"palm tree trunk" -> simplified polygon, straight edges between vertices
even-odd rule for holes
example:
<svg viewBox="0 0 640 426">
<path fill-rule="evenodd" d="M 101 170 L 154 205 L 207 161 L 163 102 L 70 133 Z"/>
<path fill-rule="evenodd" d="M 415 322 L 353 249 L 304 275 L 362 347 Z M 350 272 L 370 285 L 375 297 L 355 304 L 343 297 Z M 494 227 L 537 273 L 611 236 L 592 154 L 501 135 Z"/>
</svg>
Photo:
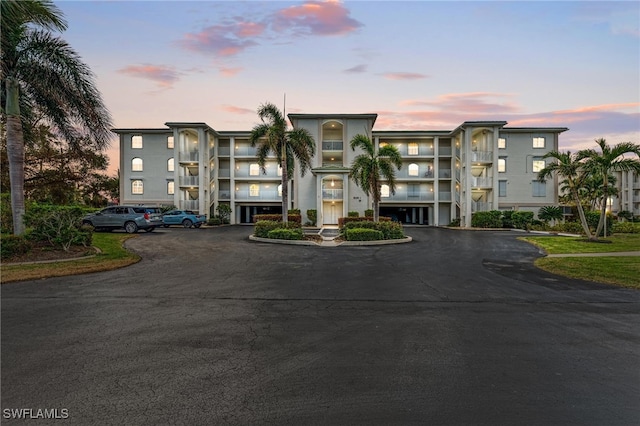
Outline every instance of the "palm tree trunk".
<svg viewBox="0 0 640 426">
<path fill-rule="evenodd" d="M 24 190 L 24 164 L 25 160 L 24 147 L 24 138 L 20 114 L 19 101 L 19 86 L 17 81 L 12 77 L 7 77 L 6 82 L 6 104 L 7 126 L 6 132 L 7 142 L 7 150 L 9 165 L 11 199 L 14 235 L 20 235 L 24 234 L 25 230 L 23 219 L 25 213 Z"/>
<path fill-rule="evenodd" d="M 372 187 L 371 193 L 373 198 L 373 221 L 378 223 L 379 219 L 379 198 L 380 190 L 378 187 L 377 183 L 373 182 Z"/>
<path fill-rule="evenodd" d="M 586 235 L 589 240 L 598 239 L 593 237 L 590 231 L 582 205 L 580 199 L 576 190 L 572 188 L 572 193 L 575 201 L 582 227 Z"/>
<path fill-rule="evenodd" d="M 608 181 L 606 173 L 603 180 L 604 189 L 603 187 L 603 199 L 601 208 L 601 212 L 600 216 L 595 235 L 596 238 L 599 237 L 603 229 L 606 216 L 606 211 L 608 195 Z"/>
</svg>

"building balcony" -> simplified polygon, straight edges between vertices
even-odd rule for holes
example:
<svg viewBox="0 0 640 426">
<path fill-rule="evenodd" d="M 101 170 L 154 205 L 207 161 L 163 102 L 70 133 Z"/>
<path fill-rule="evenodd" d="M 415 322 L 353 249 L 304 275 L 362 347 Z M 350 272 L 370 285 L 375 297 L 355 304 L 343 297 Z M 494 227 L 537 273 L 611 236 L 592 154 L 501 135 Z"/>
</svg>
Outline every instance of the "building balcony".
<svg viewBox="0 0 640 426">
<path fill-rule="evenodd" d="M 180 209 L 185 210 L 193 210 L 198 211 L 199 209 L 199 200 L 181 200 L 180 199 L 179 204 Z"/>
<path fill-rule="evenodd" d="M 439 156 L 450 156 L 452 155 L 452 151 L 451 147 L 439 147 Z"/>
<path fill-rule="evenodd" d="M 389 197 L 382 197 L 380 202 L 396 202 L 400 201 L 407 202 L 415 202 L 434 201 L 434 193 L 432 192 L 422 191 L 424 192 L 412 193 L 403 193 L 397 192 L 393 195 L 390 194 Z"/>
<path fill-rule="evenodd" d="M 492 210 L 492 203 L 490 202 L 471 202 L 472 212 L 484 211 L 488 211 Z"/>
<path fill-rule="evenodd" d="M 234 155 L 235 157 L 244 156 L 251 156 L 255 157 L 257 153 L 257 147 L 245 146 L 239 145 L 241 146 L 236 146 L 234 149 Z"/>
<path fill-rule="evenodd" d="M 231 191 L 229 190 L 219 190 L 218 193 L 218 199 L 223 200 L 230 200 L 231 196 Z"/>
<path fill-rule="evenodd" d="M 326 140 L 322 142 L 322 150 L 325 151 L 343 151 L 343 141 L 339 140 Z"/>
<path fill-rule="evenodd" d="M 324 189 L 323 188 L 322 193 L 323 200 L 342 200 L 343 198 L 343 189 Z"/>
<path fill-rule="evenodd" d="M 262 190 L 258 191 L 244 190 L 236 190 L 235 193 L 235 201 L 282 201 L 282 197 L 277 190 Z"/>
<path fill-rule="evenodd" d="M 179 152 L 179 161 L 184 162 L 195 162 L 199 161 L 199 152 L 197 151 L 189 151 L 185 152 Z"/>
<path fill-rule="evenodd" d="M 179 185 L 182 186 L 198 186 L 199 184 L 199 176 L 180 176 L 179 179 Z"/>
<path fill-rule="evenodd" d="M 261 170 L 256 174 L 252 174 L 248 169 L 249 168 L 244 168 L 236 169 L 234 173 L 234 178 L 250 178 L 255 180 L 268 179 L 268 180 L 273 179 L 282 179 L 282 176 L 277 174 L 276 167 L 267 167 L 267 173 L 263 174 Z"/>
<path fill-rule="evenodd" d="M 221 178 L 229 178 L 230 176 L 230 169 L 218 169 L 218 177 Z"/>
<path fill-rule="evenodd" d="M 438 192 L 439 201 L 451 201 L 451 192 L 445 192 L 442 191 Z"/>
<path fill-rule="evenodd" d="M 492 188 L 493 186 L 493 179 L 489 177 L 471 177 L 471 186 L 475 188 Z"/>
<path fill-rule="evenodd" d="M 493 161 L 493 152 L 491 151 L 472 151 L 469 156 L 469 162 L 484 163 L 492 163 Z M 465 160 L 465 155 L 463 154 L 462 158 L 464 162 Z"/>
</svg>

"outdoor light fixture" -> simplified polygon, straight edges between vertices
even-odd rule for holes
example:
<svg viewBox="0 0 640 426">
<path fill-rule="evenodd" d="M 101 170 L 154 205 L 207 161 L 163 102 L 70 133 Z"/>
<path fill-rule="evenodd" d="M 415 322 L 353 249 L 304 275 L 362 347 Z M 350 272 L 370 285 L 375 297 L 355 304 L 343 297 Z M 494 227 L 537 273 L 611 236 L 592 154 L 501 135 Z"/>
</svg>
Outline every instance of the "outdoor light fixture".
<svg viewBox="0 0 640 426">
<path fill-rule="evenodd" d="M 334 187 L 335 185 L 333 178 L 331 181 L 331 186 Z"/>
</svg>

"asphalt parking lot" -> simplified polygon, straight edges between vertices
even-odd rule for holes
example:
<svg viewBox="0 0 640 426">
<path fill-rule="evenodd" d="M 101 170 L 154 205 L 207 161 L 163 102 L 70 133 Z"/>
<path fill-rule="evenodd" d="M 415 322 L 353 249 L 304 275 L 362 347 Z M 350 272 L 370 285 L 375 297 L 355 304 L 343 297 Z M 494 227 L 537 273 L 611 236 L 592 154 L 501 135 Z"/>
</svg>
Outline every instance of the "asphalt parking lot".
<svg viewBox="0 0 640 426">
<path fill-rule="evenodd" d="M 156 425 L 160 424 L 301 425 L 627 425 L 640 424 L 640 292 L 558 277 L 536 269 L 531 262 L 542 253 L 517 239 L 517 232 L 478 232 L 428 228 L 407 228 L 414 242 L 387 246 L 326 248 L 249 242 L 250 227 L 236 226 L 210 229 L 163 229 L 128 240 L 128 247 L 142 255 L 142 262 L 117 271 L 2 285 L 1 290 L 2 424 L 23 424 L 14 418 L 17 411 L 34 416 L 41 410 L 57 410 L 60 423 L 78 425 Z"/>
</svg>

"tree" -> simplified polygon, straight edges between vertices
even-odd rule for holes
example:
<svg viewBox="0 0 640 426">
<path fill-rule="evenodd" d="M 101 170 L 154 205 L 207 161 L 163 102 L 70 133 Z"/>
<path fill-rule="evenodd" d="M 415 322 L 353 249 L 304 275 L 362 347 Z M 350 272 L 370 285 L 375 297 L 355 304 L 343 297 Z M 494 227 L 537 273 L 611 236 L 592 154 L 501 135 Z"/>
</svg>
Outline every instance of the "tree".
<svg viewBox="0 0 640 426">
<path fill-rule="evenodd" d="M 402 158 L 397 148 L 391 145 L 381 146 L 376 154 L 374 145 L 370 138 L 362 134 L 358 134 L 349 142 L 353 151 L 357 148 L 363 149 L 364 153 L 357 156 L 352 163 L 349 175 L 354 181 L 364 192 L 368 196 L 372 196 L 373 212 L 373 219 L 375 222 L 379 221 L 379 204 L 381 197 L 381 188 L 383 181 L 388 185 L 391 194 L 395 194 L 395 172 L 394 168 L 400 170 L 402 163 Z"/>
<path fill-rule="evenodd" d="M 602 184 L 601 188 L 600 219 L 595 234 L 596 237 L 600 235 L 605 225 L 606 216 L 607 200 L 611 194 L 610 181 L 610 175 L 614 172 L 624 172 L 632 170 L 640 174 L 640 161 L 637 157 L 640 157 L 640 146 L 629 142 L 624 142 L 617 144 L 612 147 L 608 145 L 605 139 L 602 138 L 595 141 L 600 146 L 600 151 L 589 149 L 583 150 L 578 153 L 578 157 L 585 160 L 584 165 L 585 172 L 597 178 L 601 179 Z M 628 155 L 635 155 L 636 158 L 629 158 Z"/>
<path fill-rule="evenodd" d="M 293 176 L 296 159 L 299 163 L 301 176 L 305 175 L 306 171 L 311 168 L 311 161 L 315 152 L 315 141 L 309 132 L 305 129 L 295 129 L 289 130 L 284 116 L 276 106 L 270 103 L 260 105 L 257 112 L 262 122 L 252 129 L 249 140 L 252 147 L 258 146 L 256 157 L 261 170 L 266 174 L 266 163 L 268 156 L 272 153 L 277 157 L 282 171 L 282 220 L 285 224 L 288 220 L 288 183 Z"/>
<path fill-rule="evenodd" d="M 538 214 L 538 218 L 546 223 L 553 221 L 557 221 L 562 220 L 563 216 L 563 210 L 558 206 L 544 206 L 539 209 Z"/>
<path fill-rule="evenodd" d="M 36 123 L 35 115 L 39 115 L 72 146 L 82 147 L 83 138 L 89 137 L 100 149 L 109 145 L 111 118 L 94 83 L 94 76 L 78 55 L 64 40 L 51 34 L 50 30 L 65 30 L 67 25 L 60 10 L 49 0 L 2 0 L 1 5 L 2 84 L 5 109 L 7 151 L 10 177 L 11 201 L 14 223 L 14 235 L 24 234 L 24 179 L 25 139 L 29 140 L 30 123 Z"/>
<path fill-rule="evenodd" d="M 550 151 L 542 157 L 546 159 L 549 158 L 556 160 L 538 172 L 538 181 L 543 182 L 554 174 L 564 178 L 566 188 L 576 205 L 583 230 L 588 239 L 593 239 L 587 222 L 582 203 L 579 194 L 583 173 L 582 169 L 583 165 L 578 156 L 570 152 Z"/>
</svg>

